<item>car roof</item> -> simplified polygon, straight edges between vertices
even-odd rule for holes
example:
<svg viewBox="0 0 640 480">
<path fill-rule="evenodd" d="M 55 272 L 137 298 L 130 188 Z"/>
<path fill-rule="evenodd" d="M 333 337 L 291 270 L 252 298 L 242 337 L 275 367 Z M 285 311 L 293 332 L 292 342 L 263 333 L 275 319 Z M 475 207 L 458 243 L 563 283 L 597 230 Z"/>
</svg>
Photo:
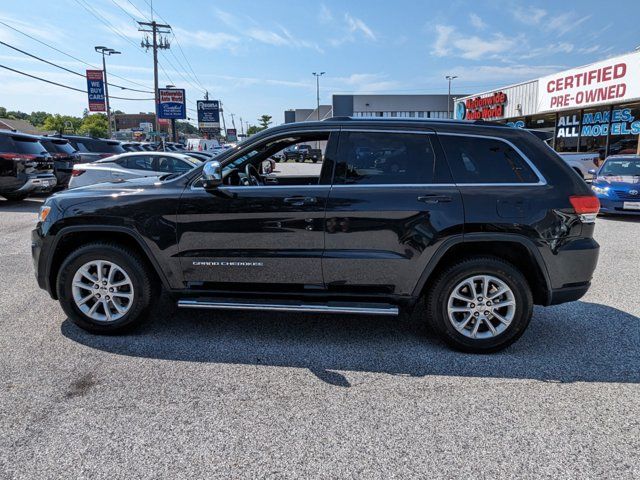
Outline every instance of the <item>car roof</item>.
<svg viewBox="0 0 640 480">
<path fill-rule="evenodd" d="M 0 134 L 4 134 L 5 135 L 14 137 L 17 136 L 25 138 L 25 139 L 38 141 L 43 137 L 40 135 L 34 135 L 25 133 L 15 130 L 4 129 L 0 129 Z"/>
</svg>

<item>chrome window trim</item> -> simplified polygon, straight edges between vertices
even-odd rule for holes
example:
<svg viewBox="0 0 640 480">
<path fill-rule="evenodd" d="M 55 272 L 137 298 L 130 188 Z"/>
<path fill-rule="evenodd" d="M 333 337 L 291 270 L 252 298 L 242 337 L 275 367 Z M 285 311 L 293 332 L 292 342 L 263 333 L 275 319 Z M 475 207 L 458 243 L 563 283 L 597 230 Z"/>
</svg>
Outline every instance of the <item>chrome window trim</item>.
<svg viewBox="0 0 640 480">
<path fill-rule="evenodd" d="M 497 182 L 477 183 L 456 183 L 457 186 L 543 186 L 548 184 L 545 178 L 532 161 L 515 145 L 510 141 L 500 137 L 485 135 L 463 134 L 460 133 L 438 132 L 438 135 L 447 136 L 467 137 L 497 140 L 505 143 L 517 152 L 528 165 L 536 175 L 538 178 L 538 182 L 501 183 Z"/>
</svg>

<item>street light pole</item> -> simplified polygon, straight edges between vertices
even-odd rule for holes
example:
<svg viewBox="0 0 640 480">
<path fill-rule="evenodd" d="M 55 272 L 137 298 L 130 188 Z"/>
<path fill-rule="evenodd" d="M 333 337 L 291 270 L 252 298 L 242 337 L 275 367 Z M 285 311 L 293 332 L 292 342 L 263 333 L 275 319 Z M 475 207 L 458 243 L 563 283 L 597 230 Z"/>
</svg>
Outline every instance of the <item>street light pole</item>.
<svg viewBox="0 0 640 480">
<path fill-rule="evenodd" d="M 319 93 L 319 79 L 323 74 L 324 76 L 325 72 L 321 72 L 319 73 L 313 72 L 313 74 L 316 78 L 317 102 L 317 119 L 319 122 L 320 118 L 320 112 Z"/>
<path fill-rule="evenodd" d="M 451 111 L 451 84 L 452 80 L 458 78 L 457 76 L 452 76 L 448 75 L 444 77 L 448 80 L 448 87 L 447 108 L 448 118 L 452 118 Z"/>
<path fill-rule="evenodd" d="M 95 46 L 95 51 L 96 51 L 102 54 L 103 71 L 104 77 L 105 92 L 106 106 L 108 122 L 108 135 L 110 139 L 112 135 L 112 128 L 109 97 L 108 88 L 108 82 L 106 66 L 105 55 L 110 55 L 121 54 L 121 52 L 102 46 Z"/>
</svg>

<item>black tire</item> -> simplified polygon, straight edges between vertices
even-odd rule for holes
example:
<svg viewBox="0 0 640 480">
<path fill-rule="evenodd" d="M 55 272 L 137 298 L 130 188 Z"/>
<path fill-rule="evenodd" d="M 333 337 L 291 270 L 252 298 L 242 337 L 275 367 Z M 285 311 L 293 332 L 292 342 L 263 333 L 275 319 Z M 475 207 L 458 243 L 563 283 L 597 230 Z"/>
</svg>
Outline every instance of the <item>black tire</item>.
<svg viewBox="0 0 640 480">
<path fill-rule="evenodd" d="M 20 192 L 22 193 L 3 193 L 2 196 L 6 198 L 9 201 L 21 201 L 25 199 L 29 196 L 29 193 L 24 193 Z"/>
<path fill-rule="evenodd" d="M 157 289 L 151 273 L 143 260 L 135 253 L 117 244 L 111 243 L 93 243 L 84 246 L 72 252 L 63 262 L 57 275 L 57 292 L 60 304 L 71 321 L 79 327 L 92 333 L 101 334 L 115 334 L 122 333 L 142 323 L 148 313 L 149 307 Z M 80 267 L 93 260 L 104 260 L 114 263 L 124 270 L 132 281 L 134 292 L 134 297 L 129 311 L 119 319 L 111 322 L 102 322 L 94 320 L 83 313 L 77 306 L 73 298 L 72 287 L 73 277 Z"/>
<path fill-rule="evenodd" d="M 524 333 L 531 319 L 533 308 L 533 301 L 530 287 L 522 273 L 513 265 L 496 257 L 485 256 L 481 257 L 470 258 L 451 265 L 438 275 L 427 295 L 427 304 L 426 311 L 428 324 L 435 333 L 452 348 L 469 353 L 491 353 L 504 349 L 513 343 Z M 469 338 L 458 331 L 448 319 L 447 306 L 449 298 L 455 287 L 466 278 L 475 275 L 491 275 L 505 283 L 512 290 L 515 303 L 514 317 L 505 330 L 496 336 L 481 339 Z"/>
</svg>

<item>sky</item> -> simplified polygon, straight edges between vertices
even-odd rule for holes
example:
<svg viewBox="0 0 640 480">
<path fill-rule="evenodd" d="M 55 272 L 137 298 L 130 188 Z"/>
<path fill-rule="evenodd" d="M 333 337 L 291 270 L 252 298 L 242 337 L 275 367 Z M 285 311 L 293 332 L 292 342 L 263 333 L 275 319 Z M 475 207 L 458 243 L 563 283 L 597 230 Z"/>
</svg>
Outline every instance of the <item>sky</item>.
<svg viewBox="0 0 640 480">
<path fill-rule="evenodd" d="M 288 1 L 274 0 L 221 2 L 212 0 L 154 0 L 153 19 L 170 24 L 176 37 L 170 35 L 171 49 L 160 52 L 160 86 L 171 84 L 185 89 L 189 108 L 208 91 L 211 99 L 221 99 L 227 123 L 231 123 L 231 114 L 254 125 L 262 114 L 272 115 L 274 124 L 282 123 L 285 109 L 315 107 L 317 86 L 312 72 L 326 72 L 320 81 L 320 103 L 330 103 L 333 93 L 447 93 L 446 75 L 456 75 L 451 94 L 476 93 L 523 81 L 631 51 L 640 45 L 639 31 L 640 1 L 619 0 L 613 9 L 601 1 L 446 1 L 362 0 Z M 153 91 L 153 55 L 139 47 L 144 34 L 138 31 L 136 20 L 148 21 L 151 16 L 151 0 L 0 0 L 0 23 L 0 41 L 80 73 L 89 67 L 83 61 L 99 67 L 102 59 L 93 47 L 101 44 L 123 52 L 107 59 L 108 82 L 145 91 Z M 87 104 L 86 94 L 43 83 L 0 68 L 0 105 L 10 110 L 35 111 L 80 115 Z M 86 79 L 36 60 L 0 44 L 0 64 L 79 89 L 86 88 Z M 130 113 L 153 111 L 153 100 L 111 100 L 111 107 Z M 148 99 L 153 95 L 110 87 L 111 96 Z M 36 38 L 30 39 L 9 26 Z M 195 110 L 189 110 L 188 115 L 195 119 Z M 59 52 L 36 41 L 46 42 Z"/>
</svg>

